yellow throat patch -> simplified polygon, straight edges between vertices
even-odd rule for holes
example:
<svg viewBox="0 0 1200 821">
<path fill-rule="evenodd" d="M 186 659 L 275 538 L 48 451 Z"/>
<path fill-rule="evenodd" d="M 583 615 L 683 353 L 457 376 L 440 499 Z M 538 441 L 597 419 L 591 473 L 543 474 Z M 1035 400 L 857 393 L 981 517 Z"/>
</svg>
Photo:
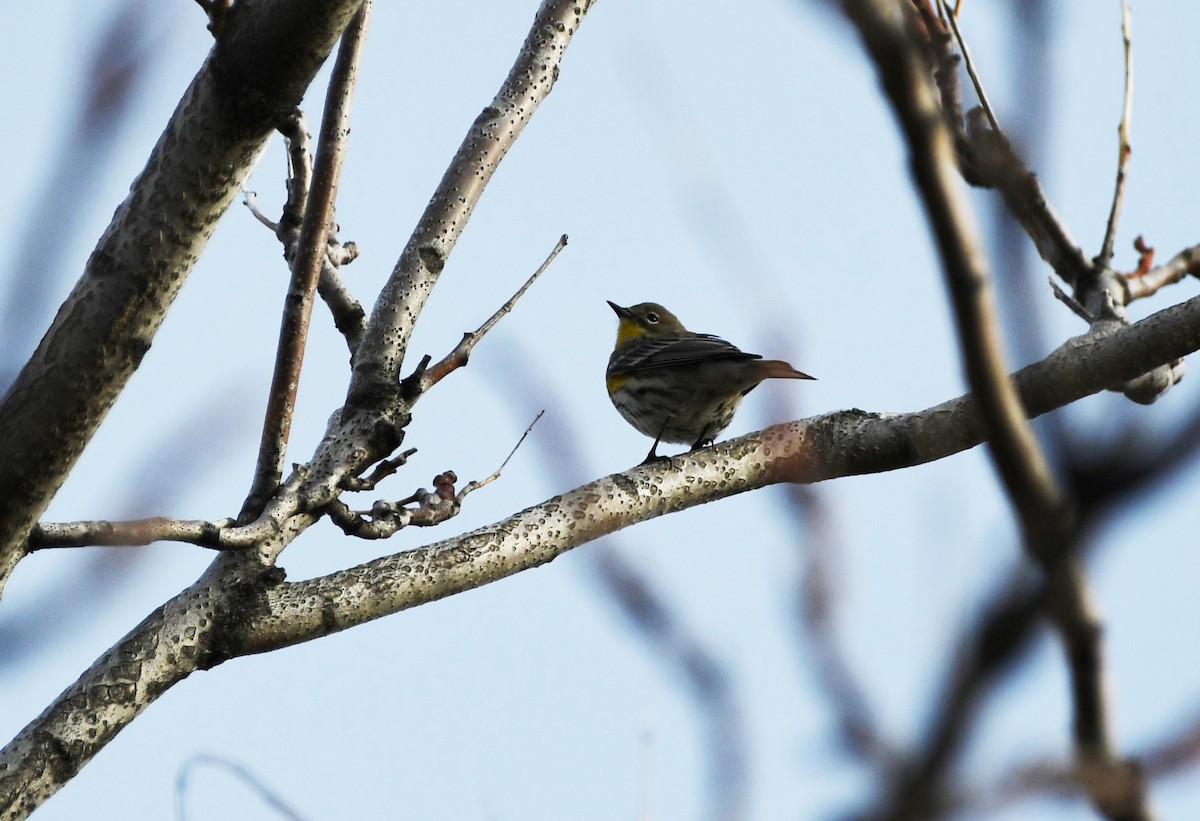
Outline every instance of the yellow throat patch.
<svg viewBox="0 0 1200 821">
<path fill-rule="evenodd" d="M 645 334 L 647 329 L 635 321 L 627 318 L 620 318 L 616 343 L 618 347 L 627 342 L 637 338 Z"/>
</svg>

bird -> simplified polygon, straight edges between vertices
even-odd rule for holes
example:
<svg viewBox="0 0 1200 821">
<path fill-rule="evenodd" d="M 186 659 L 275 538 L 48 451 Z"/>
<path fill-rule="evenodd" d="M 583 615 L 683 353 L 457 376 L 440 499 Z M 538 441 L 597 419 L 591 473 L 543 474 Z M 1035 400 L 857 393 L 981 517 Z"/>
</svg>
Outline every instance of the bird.
<svg viewBox="0 0 1200 821">
<path fill-rule="evenodd" d="M 665 458 L 656 454 L 659 443 L 689 443 L 693 451 L 710 444 L 731 422 L 741 399 L 766 378 L 815 380 L 782 360 L 765 360 L 759 355 L 745 352 L 718 336 L 688 331 L 675 315 L 658 303 L 648 302 L 626 307 L 607 301 L 619 319 L 616 342 L 606 370 L 606 386 L 611 401 L 622 417 L 641 433 L 655 439 L 643 465 Z"/>
</svg>

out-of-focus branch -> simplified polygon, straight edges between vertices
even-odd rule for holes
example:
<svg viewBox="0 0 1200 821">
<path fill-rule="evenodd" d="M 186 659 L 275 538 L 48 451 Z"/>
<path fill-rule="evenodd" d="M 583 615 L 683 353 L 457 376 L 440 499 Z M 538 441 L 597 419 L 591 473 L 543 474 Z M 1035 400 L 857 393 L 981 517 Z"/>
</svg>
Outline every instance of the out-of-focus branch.
<svg viewBox="0 0 1200 821">
<path fill-rule="evenodd" d="M 888 743 L 870 707 L 866 693 L 854 673 L 843 649 L 839 646 L 835 620 L 835 610 L 839 592 L 832 577 L 833 535 L 829 511 L 814 487 L 796 484 L 789 487 L 788 498 L 796 512 L 797 530 L 803 532 L 805 564 L 802 578 L 798 580 L 797 620 L 814 660 L 813 665 L 820 690 L 832 708 L 842 747 L 879 771 L 891 771 L 898 758 L 897 751 Z"/>
<path fill-rule="evenodd" d="M 29 533 L 150 346 L 164 316 L 281 115 L 295 106 L 361 0 L 282 0 L 276 3 L 239 5 L 238 24 L 226 30 L 184 96 L 144 169 L 89 259 L 82 276 L 39 345 L 0 404 L 0 502 L 0 586 L 20 559 Z"/>
<path fill-rule="evenodd" d="M 233 525 L 232 519 L 213 522 L 194 520 L 180 520 L 163 517 L 153 517 L 145 519 L 125 521 L 82 521 L 63 523 L 39 523 L 32 531 L 29 540 L 29 552 L 51 548 L 103 546 L 140 546 L 159 541 L 183 542 L 214 549 L 235 549 L 249 546 L 253 542 L 246 540 L 240 544 L 232 543 L 221 534 Z"/>
<path fill-rule="evenodd" d="M 189 778 L 192 772 L 201 765 L 217 768 L 233 776 L 261 799 L 261 801 L 277 815 L 287 821 L 306 821 L 279 793 L 269 787 L 255 774 L 242 764 L 222 756 L 207 754 L 199 754 L 191 757 L 180 767 L 175 786 L 176 821 L 187 821 L 186 799 L 189 785 Z"/>
<path fill-rule="evenodd" d="M 618 617 L 630 626 L 650 662 L 660 667 L 664 675 L 677 682 L 690 701 L 700 732 L 706 772 L 701 781 L 706 798 L 699 817 L 715 821 L 745 818 L 748 795 L 746 734 L 734 682 L 720 653 L 698 634 L 677 606 L 611 537 L 590 549 L 592 575 L 599 597 L 613 607 Z M 513 398 L 519 407 L 532 408 L 532 397 L 551 399 L 547 413 L 554 422 L 537 439 L 546 477 L 556 486 L 569 486 L 586 472 L 579 449 L 579 437 L 571 431 L 565 408 L 553 404 L 556 393 L 537 365 L 537 355 L 532 351 L 522 352 L 509 345 L 498 367 L 488 371 L 497 382 L 508 386 L 504 375 L 520 366 L 524 390 Z"/>
<path fill-rule="evenodd" d="M 318 280 L 325 262 L 328 237 L 334 214 L 334 204 L 350 130 L 350 108 L 371 8 L 372 0 L 365 0 L 344 32 L 330 78 L 313 176 L 313 188 L 306 201 L 292 268 L 254 478 L 239 518 L 245 521 L 258 515 L 281 478 Z"/>
<path fill-rule="evenodd" d="M 918 29 L 893 2 L 843 2 L 848 16 L 856 25 L 875 64 L 909 145 L 914 178 L 938 243 L 950 290 L 968 381 L 978 402 L 988 445 L 1006 492 L 1017 513 L 1027 553 L 1041 565 L 1048 578 L 1047 608 L 1066 646 L 1071 676 L 1076 749 L 1081 763 L 1080 780 L 1095 806 L 1112 819 L 1149 819 L 1144 787 L 1136 766 L 1115 756 L 1109 736 L 1098 623 L 1075 552 L 1077 536 L 1074 512 L 1057 485 L 1006 372 L 1000 332 L 990 280 L 978 236 L 959 183 L 953 136 L 938 104 L 937 90 L 927 68 L 926 38 L 913 36 Z M 897 819 L 921 816 L 950 763 L 947 756 L 926 758 L 935 765 L 906 783 L 912 790 L 902 791 L 889 811 Z"/>
<path fill-rule="evenodd" d="M 1019 514 L 1030 552 L 1045 562 L 1050 549 L 1064 545 L 1072 529 L 1070 516 L 1007 374 L 992 288 L 978 233 L 960 185 L 953 140 L 940 111 L 937 95 L 920 46 L 910 35 L 898 4 L 866 2 L 845 2 L 847 13 L 859 28 L 909 144 L 913 174 L 941 254 L 954 309 L 967 378 L 980 407 L 990 451 L 1005 488 Z"/>
<path fill-rule="evenodd" d="M 143 78 L 151 74 L 159 56 L 166 51 L 164 37 L 153 32 L 153 21 L 165 17 L 151 0 L 125 0 L 99 32 L 74 84 L 82 93 L 55 158 L 48 167 L 54 169 L 35 202 L 22 204 L 28 221 L 0 278 L 4 285 L 0 298 L 0 392 L 8 387 L 21 363 L 19 357 L 27 354 L 45 330 L 44 324 L 52 315 L 50 301 L 68 272 L 62 269 L 66 251 L 107 164 L 122 143 L 121 130 L 129 121 Z"/>
<path fill-rule="evenodd" d="M 1050 759 L 1021 763 L 982 785 L 964 789 L 953 795 L 947 803 L 948 809 L 984 813 L 996 813 L 1018 802 L 1037 797 L 1069 797 L 1075 791 L 1078 778 L 1078 768 L 1062 760 Z M 1153 782 L 1174 776 L 1194 768 L 1200 756 L 1200 716 L 1193 714 L 1173 723 L 1171 730 L 1160 739 L 1139 751 L 1136 756 L 1146 782 Z"/>
</svg>

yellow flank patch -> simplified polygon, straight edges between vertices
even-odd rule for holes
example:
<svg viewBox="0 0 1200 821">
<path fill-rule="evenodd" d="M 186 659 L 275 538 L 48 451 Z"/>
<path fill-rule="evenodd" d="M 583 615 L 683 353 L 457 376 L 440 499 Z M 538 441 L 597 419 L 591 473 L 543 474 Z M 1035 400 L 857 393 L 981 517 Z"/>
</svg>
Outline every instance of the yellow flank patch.
<svg viewBox="0 0 1200 821">
<path fill-rule="evenodd" d="M 607 391 L 611 394 L 619 389 L 628 381 L 629 377 L 628 375 L 615 375 L 606 377 L 606 383 Z"/>
<path fill-rule="evenodd" d="M 621 318 L 619 322 L 616 345 L 619 346 L 626 342 L 639 337 L 646 333 L 646 329 L 637 322 L 627 318 Z"/>
</svg>

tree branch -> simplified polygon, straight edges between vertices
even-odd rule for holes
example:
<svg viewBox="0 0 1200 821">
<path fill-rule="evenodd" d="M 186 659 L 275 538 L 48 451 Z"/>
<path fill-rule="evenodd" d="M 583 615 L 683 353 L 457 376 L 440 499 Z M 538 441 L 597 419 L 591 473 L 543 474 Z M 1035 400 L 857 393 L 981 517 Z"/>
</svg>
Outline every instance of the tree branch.
<svg viewBox="0 0 1200 821">
<path fill-rule="evenodd" d="M 394 390 L 413 327 L 452 250 L 490 178 L 543 99 L 553 88 L 563 53 L 591 4 L 591 0 L 544 0 L 520 54 L 491 104 L 479 114 L 450 164 L 375 305 L 363 343 L 354 360 L 354 375 L 350 397 Z"/>
<path fill-rule="evenodd" d="M 910 146 L 914 176 L 936 237 L 949 283 L 968 381 L 979 404 L 986 439 L 1006 492 L 1017 513 L 1026 552 L 1040 564 L 1049 581 L 1049 613 L 1066 647 L 1071 675 L 1076 749 L 1081 761 L 1081 781 L 1095 806 L 1111 818 L 1148 819 L 1144 788 L 1136 767 L 1116 757 L 1109 738 L 1098 620 L 1088 600 L 1086 583 L 1076 555 L 1077 535 L 1075 514 L 1057 484 L 1005 371 L 1001 334 L 984 256 L 958 182 L 953 139 L 938 106 L 936 88 L 928 72 L 923 47 L 897 5 L 866 1 L 845 3 L 847 13 L 858 26 Z M 903 794 L 894 810 L 897 819 L 930 811 L 924 802 Z M 944 773 L 944 766 L 928 770 L 929 782 Z"/>
<path fill-rule="evenodd" d="M 492 103 L 476 119 L 441 180 L 376 303 L 361 342 L 352 359 L 353 373 L 345 406 L 333 419 L 311 462 L 301 493 L 306 509 L 320 509 L 336 498 L 346 482 L 394 452 L 403 442 L 404 430 L 410 419 L 411 404 L 403 399 L 399 375 L 413 326 L 450 253 L 495 169 L 555 82 L 564 51 L 591 4 L 589 0 L 543 0 L 522 50 Z"/>
<path fill-rule="evenodd" d="M 52 548 L 103 546 L 117 547 L 146 545 L 160 541 L 182 542 L 219 550 L 244 548 L 253 544 L 253 539 L 231 539 L 233 520 L 225 520 L 214 522 L 198 520 L 179 520 L 162 517 L 154 517 L 145 519 L 124 521 L 81 521 L 65 523 L 39 523 L 29 535 L 29 552 Z"/>
<path fill-rule="evenodd" d="M 260 531 L 257 551 L 223 552 L 200 580 L 152 614 L 99 660 L 0 753 L 0 815 L 23 818 L 57 789 L 157 697 L 196 670 L 211 667 L 233 658 L 306 641 L 496 580 L 546 562 L 579 545 L 638 522 L 779 482 L 815 482 L 842 476 L 892 470 L 938 459 L 977 445 L 983 436 L 975 401 L 967 395 L 917 413 L 886 415 L 847 411 L 781 425 L 673 459 L 675 464 L 639 467 L 595 481 L 471 533 L 307 581 L 284 585 L 281 572 L 260 563 L 312 522 L 312 514 L 296 514 Z M 1200 300 L 1199 296 L 1130 326 L 1076 338 L 1014 376 L 1025 409 L 1035 416 L 1100 391 L 1160 363 L 1200 349 Z M 299 475 L 283 485 L 286 492 L 304 480 Z"/>
<path fill-rule="evenodd" d="M 431 368 L 428 367 L 429 357 L 423 358 L 414 373 L 404 380 L 402 387 L 407 401 L 411 402 L 426 392 L 451 372 L 465 366 L 473 349 L 483 336 L 494 327 L 503 316 L 512 311 L 517 301 L 533 284 L 567 245 L 568 236 L 563 233 L 558 242 L 544 261 L 517 291 L 486 321 L 474 332 L 465 333 L 462 339 L 449 354 Z"/>
<path fill-rule="evenodd" d="M 279 0 L 275 2 L 241 4 L 178 106 L 128 198 L 120 205 L 75 288 L 0 405 L 0 502 L 0 589 L 21 556 L 30 531 L 146 353 L 168 309 L 283 112 L 294 108 L 361 0 Z"/>
<path fill-rule="evenodd" d="M 365 0 L 345 30 L 330 78 L 313 176 L 313 189 L 307 198 L 292 268 L 254 478 L 239 518 L 244 522 L 257 516 L 281 479 L 317 285 L 325 262 L 329 233 L 333 220 L 334 204 L 350 130 L 349 117 L 358 66 L 371 10 L 371 0 Z"/>
<path fill-rule="evenodd" d="M 1118 158 L 1114 193 L 1100 252 L 1095 261 L 1098 266 L 1109 267 L 1112 260 L 1115 237 L 1125 193 L 1128 161 L 1131 154 L 1130 135 L 1130 125 L 1132 117 L 1133 85 L 1133 72 L 1131 34 L 1131 13 L 1127 0 L 1121 0 L 1122 18 L 1121 30 L 1123 43 L 1124 67 L 1123 105 L 1118 127 Z"/>
</svg>

